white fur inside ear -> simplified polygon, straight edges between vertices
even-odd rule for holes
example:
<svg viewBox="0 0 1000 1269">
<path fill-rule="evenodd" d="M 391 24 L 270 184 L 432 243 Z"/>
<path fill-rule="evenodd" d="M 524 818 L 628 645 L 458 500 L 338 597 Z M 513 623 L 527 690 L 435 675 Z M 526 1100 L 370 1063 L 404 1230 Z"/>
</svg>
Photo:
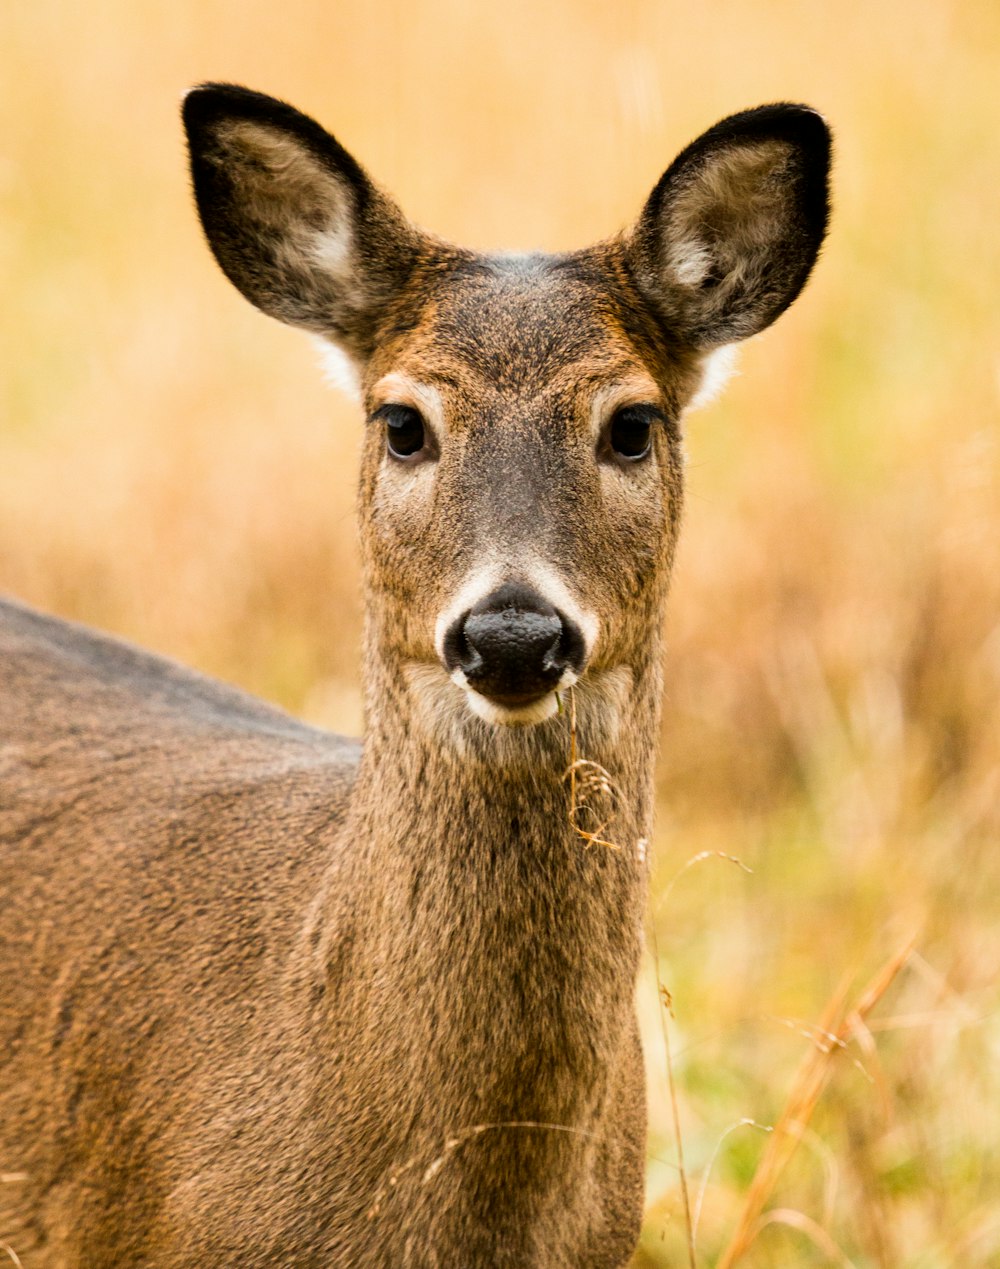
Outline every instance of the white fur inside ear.
<svg viewBox="0 0 1000 1269">
<path fill-rule="evenodd" d="M 712 266 L 712 257 L 707 247 L 696 238 L 690 237 L 675 243 L 669 253 L 668 266 L 681 285 L 693 287 L 700 285 L 708 275 Z"/>
<path fill-rule="evenodd" d="M 697 390 L 686 408 L 690 410 L 699 409 L 713 401 L 719 396 L 729 381 L 737 373 L 738 347 L 735 343 L 716 348 L 702 360 L 702 380 Z"/>
<path fill-rule="evenodd" d="M 355 362 L 343 349 L 320 336 L 313 336 L 312 341 L 319 355 L 321 365 L 325 379 L 330 385 L 357 402 L 361 400 L 361 383 L 359 370 Z"/>
<path fill-rule="evenodd" d="M 349 220 L 343 206 L 339 206 L 331 219 L 330 227 L 314 236 L 313 243 L 313 255 L 315 262 L 341 284 L 352 283 L 354 274 L 352 254 L 352 246 L 353 236 Z M 347 200 L 341 199 L 343 205 Z"/>
</svg>

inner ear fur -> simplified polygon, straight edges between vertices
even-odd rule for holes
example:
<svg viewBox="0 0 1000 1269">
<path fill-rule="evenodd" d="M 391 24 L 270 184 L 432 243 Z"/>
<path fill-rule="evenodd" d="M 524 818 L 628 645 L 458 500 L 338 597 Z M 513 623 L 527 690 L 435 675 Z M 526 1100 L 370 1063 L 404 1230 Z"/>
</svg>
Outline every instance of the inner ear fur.
<svg viewBox="0 0 1000 1269">
<path fill-rule="evenodd" d="M 826 231 L 829 211 L 828 189 L 831 137 L 823 118 L 806 106 L 781 104 L 763 107 L 726 118 L 687 147 L 660 178 L 626 244 L 626 254 L 637 284 L 671 334 L 698 349 L 706 350 L 749 337 L 770 325 L 799 294 L 815 262 Z"/>
<path fill-rule="evenodd" d="M 183 108 L 196 202 L 208 242 L 222 269 L 242 294 L 261 310 L 285 322 L 329 337 L 361 361 L 369 355 L 376 327 L 384 311 L 405 284 L 426 242 L 388 197 L 377 188 L 353 157 L 317 123 L 281 101 L 237 86 L 206 83 L 187 94 Z"/>
</svg>

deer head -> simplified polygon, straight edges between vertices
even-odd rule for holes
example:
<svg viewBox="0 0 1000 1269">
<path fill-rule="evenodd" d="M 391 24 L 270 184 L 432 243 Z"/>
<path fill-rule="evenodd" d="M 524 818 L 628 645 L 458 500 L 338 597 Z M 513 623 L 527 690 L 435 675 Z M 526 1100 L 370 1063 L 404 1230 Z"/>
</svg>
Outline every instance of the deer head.
<svg viewBox="0 0 1000 1269">
<path fill-rule="evenodd" d="M 596 246 L 570 253 L 484 256 L 453 247 L 413 227 L 349 154 L 317 124 L 283 103 L 236 87 L 210 85 L 192 91 L 184 104 L 197 202 L 211 248 L 235 286 L 262 311 L 314 333 L 340 352 L 356 383 L 367 414 L 360 503 L 366 585 L 368 673 L 410 696 L 423 723 L 458 736 L 543 723 L 556 711 L 559 691 L 577 682 L 613 734 L 632 698 L 657 681 L 659 615 L 671 567 L 682 495 L 681 417 L 728 346 L 764 329 L 796 298 L 812 268 L 826 229 L 829 134 L 821 116 L 803 106 L 774 105 L 733 115 L 689 145 L 660 178 L 632 229 Z"/>
</svg>

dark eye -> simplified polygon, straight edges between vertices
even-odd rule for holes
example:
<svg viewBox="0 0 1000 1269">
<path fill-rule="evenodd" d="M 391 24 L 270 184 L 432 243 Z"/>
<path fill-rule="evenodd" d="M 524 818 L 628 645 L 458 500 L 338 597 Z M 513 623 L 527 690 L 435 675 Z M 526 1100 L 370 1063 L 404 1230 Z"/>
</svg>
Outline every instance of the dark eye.
<svg viewBox="0 0 1000 1269">
<path fill-rule="evenodd" d="M 426 435 L 424 422 L 418 410 L 409 406 L 398 404 L 386 404 L 376 411 L 375 417 L 384 423 L 387 447 L 393 457 L 403 460 L 413 459 L 425 448 Z"/>
<path fill-rule="evenodd" d="M 651 449 L 652 427 L 661 416 L 655 407 L 647 405 L 629 405 L 618 410 L 612 415 L 608 429 L 608 445 L 618 459 L 628 462 L 637 462 L 647 457 Z"/>
</svg>

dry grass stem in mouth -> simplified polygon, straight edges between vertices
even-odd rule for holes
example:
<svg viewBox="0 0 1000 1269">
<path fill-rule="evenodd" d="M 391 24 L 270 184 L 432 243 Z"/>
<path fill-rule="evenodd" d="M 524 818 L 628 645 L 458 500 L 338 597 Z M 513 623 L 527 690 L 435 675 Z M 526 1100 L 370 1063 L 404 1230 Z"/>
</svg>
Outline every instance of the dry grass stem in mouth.
<svg viewBox="0 0 1000 1269">
<path fill-rule="evenodd" d="M 577 749 L 577 731 L 575 690 L 571 686 L 568 690 L 569 708 L 569 737 L 570 743 L 569 764 L 563 778 L 569 782 L 569 805 L 568 818 L 573 831 L 590 846 L 602 846 L 619 852 L 621 847 L 604 835 L 614 816 L 618 803 L 618 794 L 608 772 L 599 764 L 579 756 Z M 594 804 L 603 805 L 603 811 L 598 811 Z M 588 828 L 587 819 L 592 823 Z"/>
<path fill-rule="evenodd" d="M 795 1076 L 789 1096 L 765 1148 L 749 1188 L 737 1228 L 716 1265 L 716 1269 L 733 1269 L 767 1224 L 783 1223 L 804 1232 L 838 1264 L 852 1265 L 823 1228 L 801 1213 L 783 1210 L 763 1211 L 776 1186 L 779 1176 L 806 1135 L 809 1121 L 831 1074 L 834 1057 L 851 1042 L 868 1033 L 865 1020 L 888 989 L 910 957 L 914 943 L 913 938 L 886 961 L 851 1008 L 846 1006 L 851 978 L 846 975 L 830 999 L 818 1023 L 805 1032 L 812 1042 Z"/>
</svg>

